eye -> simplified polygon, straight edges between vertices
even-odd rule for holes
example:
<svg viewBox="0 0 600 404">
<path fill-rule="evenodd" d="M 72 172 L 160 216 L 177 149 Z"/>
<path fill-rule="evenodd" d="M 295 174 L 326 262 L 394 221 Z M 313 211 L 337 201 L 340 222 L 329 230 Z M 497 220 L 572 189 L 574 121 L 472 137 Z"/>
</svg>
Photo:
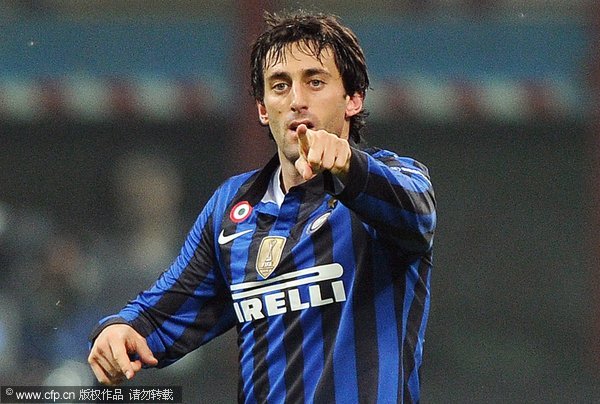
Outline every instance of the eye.
<svg viewBox="0 0 600 404">
<path fill-rule="evenodd" d="M 310 79 L 309 85 L 314 88 L 318 88 L 322 87 L 325 83 L 321 80 L 317 79 L 312 79 L 311 81 Z"/>
<path fill-rule="evenodd" d="M 286 90 L 288 86 L 287 83 L 281 82 L 277 83 L 275 83 L 272 87 L 272 89 L 276 92 L 282 92 Z"/>
</svg>

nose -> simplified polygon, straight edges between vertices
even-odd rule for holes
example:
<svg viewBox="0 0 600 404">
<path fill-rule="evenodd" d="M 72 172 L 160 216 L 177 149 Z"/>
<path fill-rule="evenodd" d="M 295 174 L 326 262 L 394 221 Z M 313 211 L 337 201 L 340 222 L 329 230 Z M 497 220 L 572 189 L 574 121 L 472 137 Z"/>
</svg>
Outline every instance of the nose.
<svg viewBox="0 0 600 404">
<path fill-rule="evenodd" d="M 306 95 L 302 85 L 298 84 L 293 84 L 291 91 L 291 95 L 292 97 L 290 107 L 294 112 L 298 112 L 304 110 L 308 108 Z"/>
</svg>

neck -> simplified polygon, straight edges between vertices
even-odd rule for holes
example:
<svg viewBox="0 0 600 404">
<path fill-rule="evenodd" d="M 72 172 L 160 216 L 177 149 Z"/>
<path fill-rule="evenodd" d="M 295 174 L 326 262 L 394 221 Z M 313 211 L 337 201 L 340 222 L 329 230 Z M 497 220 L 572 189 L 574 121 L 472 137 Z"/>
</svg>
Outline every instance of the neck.
<svg viewBox="0 0 600 404">
<path fill-rule="evenodd" d="M 281 174 L 281 183 L 284 194 L 288 192 L 290 188 L 301 184 L 307 181 L 304 179 L 296 169 L 294 163 L 290 161 L 280 154 Z"/>
</svg>

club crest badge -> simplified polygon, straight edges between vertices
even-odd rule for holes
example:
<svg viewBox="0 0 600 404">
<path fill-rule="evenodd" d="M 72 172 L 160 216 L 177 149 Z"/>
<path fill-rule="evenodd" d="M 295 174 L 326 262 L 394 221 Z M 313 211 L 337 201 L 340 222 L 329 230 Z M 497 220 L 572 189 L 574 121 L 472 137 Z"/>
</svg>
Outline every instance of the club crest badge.
<svg viewBox="0 0 600 404">
<path fill-rule="evenodd" d="M 327 211 L 316 219 L 308 226 L 307 230 L 307 234 L 311 234 L 318 230 L 321 226 L 323 226 L 332 213 L 332 211 Z"/>
<path fill-rule="evenodd" d="M 243 222 L 245 220 L 249 217 L 252 211 L 252 207 L 248 201 L 241 201 L 234 206 L 230 212 L 229 216 L 232 222 L 237 223 Z"/>
<path fill-rule="evenodd" d="M 281 258 L 284 246 L 287 238 L 278 236 L 269 236 L 262 239 L 259 249 L 256 262 L 256 271 L 265 279 L 271 275 L 279 263 Z"/>
</svg>

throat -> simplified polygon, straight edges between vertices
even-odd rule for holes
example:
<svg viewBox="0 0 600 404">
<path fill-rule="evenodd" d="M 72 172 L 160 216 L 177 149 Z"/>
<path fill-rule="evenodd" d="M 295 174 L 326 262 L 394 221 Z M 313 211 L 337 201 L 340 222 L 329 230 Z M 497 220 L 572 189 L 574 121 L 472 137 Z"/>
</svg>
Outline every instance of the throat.
<svg viewBox="0 0 600 404">
<path fill-rule="evenodd" d="M 305 182 L 304 178 L 300 174 L 297 170 L 294 163 L 297 155 L 294 160 L 289 159 L 280 152 L 280 166 L 279 181 L 282 192 L 286 194 L 292 187 L 297 186 Z"/>
<path fill-rule="evenodd" d="M 298 173 L 294 167 L 291 175 L 285 175 L 282 169 L 279 179 L 281 189 L 284 194 L 287 194 L 291 188 L 302 184 L 307 181 Z"/>
<path fill-rule="evenodd" d="M 279 177 L 279 186 L 284 195 L 288 192 L 287 191 L 284 184 L 283 175 L 283 170 L 280 170 Z"/>
</svg>

